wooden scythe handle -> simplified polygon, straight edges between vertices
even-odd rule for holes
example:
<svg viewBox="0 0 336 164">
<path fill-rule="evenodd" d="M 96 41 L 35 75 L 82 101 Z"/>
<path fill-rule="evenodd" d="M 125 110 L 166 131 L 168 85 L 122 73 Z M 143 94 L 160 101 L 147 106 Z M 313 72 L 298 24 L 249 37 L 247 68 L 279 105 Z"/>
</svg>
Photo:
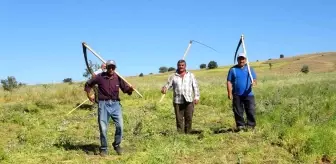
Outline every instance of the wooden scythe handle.
<svg viewBox="0 0 336 164">
<path fill-rule="evenodd" d="M 184 54 L 182 59 L 184 60 L 189 51 L 192 44 L 192 40 L 191 39 L 186 50 Z M 164 98 L 166 94 L 163 94 L 159 102 L 163 102 L 162 101 Z"/>
</svg>

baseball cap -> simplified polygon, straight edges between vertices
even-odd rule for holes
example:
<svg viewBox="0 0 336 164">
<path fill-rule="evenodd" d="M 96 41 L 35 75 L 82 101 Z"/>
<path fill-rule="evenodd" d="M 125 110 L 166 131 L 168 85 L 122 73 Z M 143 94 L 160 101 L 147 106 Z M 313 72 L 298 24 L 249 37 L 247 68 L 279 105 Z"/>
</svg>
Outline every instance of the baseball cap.
<svg viewBox="0 0 336 164">
<path fill-rule="evenodd" d="M 238 57 L 236 58 L 242 57 L 246 58 L 246 57 L 245 53 L 239 53 Z"/>
<path fill-rule="evenodd" d="M 113 60 L 107 60 L 106 62 L 106 66 L 111 65 L 112 65 L 116 66 L 116 62 Z"/>
</svg>

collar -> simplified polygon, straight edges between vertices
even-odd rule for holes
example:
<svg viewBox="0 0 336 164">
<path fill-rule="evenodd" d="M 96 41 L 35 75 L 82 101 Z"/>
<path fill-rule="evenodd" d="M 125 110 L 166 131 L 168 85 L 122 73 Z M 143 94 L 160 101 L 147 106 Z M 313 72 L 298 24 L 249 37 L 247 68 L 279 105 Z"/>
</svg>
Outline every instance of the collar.
<svg viewBox="0 0 336 164">
<path fill-rule="evenodd" d="M 110 77 L 109 77 L 107 72 L 102 72 L 101 75 L 104 79 L 112 79 L 117 76 L 115 73 Z"/>
<path fill-rule="evenodd" d="M 246 63 L 243 67 L 239 67 L 238 64 L 234 66 L 237 68 L 242 69 L 243 69 L 247 68 L 247 64 Z"/>
<path fill-rule="evenodd" d="M 175 75 L 176 76 L 180 76 L 180 75 L 176 70 Z M 190 74 L 188 73 L 190 72 L 186 71 L 185 75 Z"/>
</svg>

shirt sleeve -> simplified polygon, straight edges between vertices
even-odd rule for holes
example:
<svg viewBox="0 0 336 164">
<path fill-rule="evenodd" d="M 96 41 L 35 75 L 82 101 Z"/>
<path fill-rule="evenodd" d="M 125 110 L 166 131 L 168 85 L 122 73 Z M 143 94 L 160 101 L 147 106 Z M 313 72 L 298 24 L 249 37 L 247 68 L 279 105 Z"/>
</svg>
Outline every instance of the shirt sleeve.
<svg viewBox="0 0 336 164">
<path fill-rule="evenodd" d="M 167 82 L 164 86 L 165 88 L 170 89 L 172 88 L 172 86 L 174 75 L 172 75 L 168 78 Z"/>
<path fill-rule="evenodd" d="M 96 71 L 93 73 L 96 75 L 103 72 L 103 70 L 101 68 Z"/>
<path fill-rule="evenodd" d="M 132 94 L 132 91 L 130 91 L 130 87 L 122 78 L 118 77 L 119 79 L 119 84 L 120 88 L 124 94 L 125 93 L 126 93 L 130 95 Z"/>
<path fill-rule="evenodd" d="M 232 81 L 233 79 L 233 68 L 230 68 L 230 69 L 227 76 L 227 81 Z"/>
<path fill-rule="evenodd" d="M 89 92 L 90 92 L 90 91 L 94 85 L 96 85 L 98 82 L 98 77 L 95 77 L 91 79 L 86 82 L 84 87 L 84 91 Z"/>
<path fill-rule="evenodd" d="M 191 74 L 192 78 L 192 85 L 195 97 L 196 100 L 199 100 L 200 98 L 200 93 L 198 83 L 194 75 L 195 74 Z"/>
</svg>

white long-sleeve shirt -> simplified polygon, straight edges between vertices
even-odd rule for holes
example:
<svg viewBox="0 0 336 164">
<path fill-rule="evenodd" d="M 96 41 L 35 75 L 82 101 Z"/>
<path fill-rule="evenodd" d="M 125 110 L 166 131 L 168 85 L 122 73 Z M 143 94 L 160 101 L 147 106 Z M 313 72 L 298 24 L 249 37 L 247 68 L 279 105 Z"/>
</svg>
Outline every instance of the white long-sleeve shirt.
<svg viewBox="0 0 336 164">
<path fill-rule="evenodd" d="M 174 103 L 180 104 L 184 103 L 184 99 L 188 102 L 193 102 L 193 100 L 199 100 L 200 98 L 200 93 L 197 80 L 196 79 L 193 73 L 187 71 L 183 78 L 177 73 L 175 73 L 169 77 L 167 82 L 165 86 L 163 86 L 170 90 L 172 87 L 174 92 L 173 97 L 174 97 L 173 100 Z M 193 91 L 194 93 L 194 99 L 193 98 Z"/>
<path fill-rule="evenodd" d="M 100 73 L 105 72 L 105 69 L 104 72 L 101 68 L 94 72 L 95 75 L 98 75 Z"/>
</svg>

